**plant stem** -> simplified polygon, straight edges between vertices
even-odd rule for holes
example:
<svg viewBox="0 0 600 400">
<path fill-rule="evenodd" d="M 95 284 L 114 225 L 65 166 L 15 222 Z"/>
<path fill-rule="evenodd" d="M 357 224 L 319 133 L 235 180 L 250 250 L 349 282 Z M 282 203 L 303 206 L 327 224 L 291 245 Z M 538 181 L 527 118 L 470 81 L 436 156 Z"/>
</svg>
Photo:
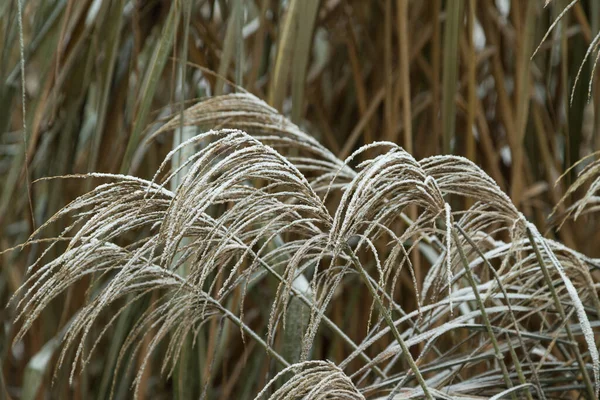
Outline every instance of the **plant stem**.
<svg viewBox="0 0 600 400">
<path fill-rule="evenodd" d="M 399 344 L 405 357 L 419 384 L 423 390 L 424 394 L 427 399 L 434 400 L 428 389 L 427 385 L 417 365 L 412 356 L 408 347 L 402 338 L 395 325 L 393 320 L 380 299 L 375 288 L 373 287 L 367 274 L 360 262 L 352 250 L 349 248 L 347 252 L 354 262 L 360 275 L 376 303 L 381 314 L 384 318 L 394 337 Z"/>
<path fill-rule="evenodd" d="M 526 229 L 527 235 L 536 255 L 536 257 L 542 271 L 546 285 L 548 288 L 554 301 L 555 306 L 560 316 L 562 321 L 567 321 L 566 315 L 552 282 L 548 269 L 535 240 L 529 226 Z M 586 389 L 590 398 L 596 398 L 595 392 L 588 373 L 582 355 L 576 347 L 575 352 L 576 359 L 581 372 Z M 567 336 L 574 346 L 578 346 L 569 324 L 565 322 L 565 328 Z"/>
</svg>

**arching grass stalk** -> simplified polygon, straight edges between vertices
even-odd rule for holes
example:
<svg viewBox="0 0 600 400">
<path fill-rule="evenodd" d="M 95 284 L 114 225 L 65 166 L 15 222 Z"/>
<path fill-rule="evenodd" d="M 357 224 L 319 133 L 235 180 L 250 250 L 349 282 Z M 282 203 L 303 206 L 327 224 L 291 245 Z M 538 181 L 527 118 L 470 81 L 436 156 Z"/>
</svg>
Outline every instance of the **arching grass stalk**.
<svg viewBox="0 0 600 400">
<path fill-rule="evenodd" d="M 504 357 L 501 351 L 497 340 L 495 336 L 487 313 L 476 284 L 468 261 L 460 244 L 459 238 L 455 228 L 452 226 L 452 236 L 459 254 L 462 263 L 466 273 L 467 280 L 471 286 L 487 332 L 495 352 L 498 361 L 500 365 L 505 384 L 510 390 L 513 386 L 509 376 L 508 370 L 504 361 Z M 516 400 L 516 395 L 511 392 L 511 399 Z"/>
<path fill-rule="evenodd" d="M 566 321 L 567 319 L 563 306 L 558 297 L 547 267 L 544 261 L 530 226 L 526 226 L 526 233 L 533 248 L 547 287 L 550 292 L 556 308 L 562 321 Z M 565 323 L 565 329 L 569 340 L 574 344 L 575 348 L 574 350 L 578 365 L 581 372 L 586 390 L 590 398 L 597 398 L 597 392 L 595 391 L 582 356 L 578 348 L 577 342 L 568 323 Z"/>
<path fill-rule="evenodd" d="M 343 341 L 351 347 L 353 351 L 359 350 L 359 346 L 342 330 L 329 318 L 317 309 L 318 314 L 326 326 L 333 330 Z M 291 289 L 292 294 L 295 296 L 307 306 L 312 309 L 316 309 L 314 302 L 309 299 L 298 289 L 292 286 Z M 258 258 L 260 264 L 273 276 L 280 282 L 284 282 L 284 278 L 267 263 L 262 258 Z M 378 376 L 382 378 L 386 378 L 386 374 L 377 366 L 373 364 L 373 369 Z M 372 359 L 363 351 L 359 351 L 359 356 L 365 361 L 370 364 L 372 363 Z"/>
<path fill-rule="evenodd" d="M 518 322 L 514 314 L 506 291 L 497 272 L 490 263 L 487 258 L 460 225 L 456 224 L 455 226 L 472 248 L 482 260 L 495 279 L 506 301 L 509 312 L 509 315 L 515 327 L 515 332 L 521 346 L 525 351 L 525 355 L 531 367 L 531 370 L 536 384 L 535 387 L 540 397 L 544 399 L 546 398 L 540 384 L 536 369 L 532 364 L 527 351 L 520 331 L 518 327 Z M 528 386 L 523 386 L 527 383 L 522 368 L 511 343 L 508 341 L 509 346 L 513 360 L 521 385 L 525 388 L 527 397 L 528 399 L 533 400 L 531 393 Z"/>
<path fill-rule="evenodd" d="M 394 337 L 400 346 L 405 357 L 418 382 L 422 389 L 426 398 L 430 400 L 434 400 L 421 373 L 418 366 L 412 356 L 408 347 L 398 331 L 388 311 L 382 302 L 376 290 L 371 283 L 368 275 L 362 266 L 362 265 L 354 253 L 351 248 L 346 248 L 346 253 L 350 256 L 356 267 L 364 283 L 367 287 L 371 295 L 374 299 L 380 313 L 384 318 Z"/>
</svg>

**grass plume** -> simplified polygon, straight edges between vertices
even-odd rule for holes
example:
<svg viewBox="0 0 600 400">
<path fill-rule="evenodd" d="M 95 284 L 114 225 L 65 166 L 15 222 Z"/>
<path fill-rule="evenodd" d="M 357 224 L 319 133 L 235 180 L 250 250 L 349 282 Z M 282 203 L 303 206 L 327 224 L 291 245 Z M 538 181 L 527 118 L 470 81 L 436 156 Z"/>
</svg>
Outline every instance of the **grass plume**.
<svg viewBox="0 0 600 400">
<path fill-rule="evenodd" d="M 301 1 L 259 0 L 127 1 L 16 0 L 0 2 L 0 241 L 1 361 L 0 398 L 31 400 L 37 398 L 159 399 L 300 398 L 398 399 L 403 398 L 598 398 L 599 265 L 598 188 L 599 85 L 594 86 L 598 56 L 600 7 L 596 1 L 387 1 L 368 3 L 361 0 Z"/>
<path fill-rule="evenodd" d="M 598 352 L 591 318 L 597 316 L 599 302 L 591 273 L 598 263 L 542 236 L 490 177 L 472 162 L 460 156 L 433 156 L 418 160 L 393 143 L 381 142 L 363 147 L 342 161 L 262 101 L 247 93 L 215 97 L 188 107 L 183 113 L 184 126 L 196 126 L 203 131 L 170 151 L 150 181 L 125 175 L 91 174 L 84 177 L 110 179 L 63 208 L 30 238 L 29 245 L 54 222 L 69 216 L 70 222 L 49 247 L 67 243 L 60 256 L 49 261 L 43 255 L 30 267 L 31 275 L 15 297 L 22 325 L 15 339 L 19 341 L 47 306 L 74 283 L 88 277 L 88 300 L 68 326 L 58 367 L 72 357 L 71 379 L 91 361 L 99 343 L 121 312 L 145 297 L 153 299 L 135 321 L 120 351 L 118 370 L 142 352 L 134 383 L 136 395 L 146 367 L 159 352 L 164 376 L 170 377 L 188 335 L 194 343 L 213 318 L 230 321 L 243 341 L 254 341 L 280 367 L 259 395 L 274 389 L 273 396 L 315 398 L 333 389 L 352 399 L 388 395 L 460 398 L 471 395 L 532 394 L 579 388 L 594 397 L 598 386 Z M 326 317 L 349 289 L 371 304 L 370 322 L 358 343 L 347 338 L 343 357 L 327 362 L 310 359 L 316 339 L 323 329 L 335 336 L 349 328 Z M 290 299 L 301 295 L 292 284 L 301 275 L 310 283 L 310 293 L 302 297 L 311 315 L 303 337 L 300 364 L 292 365 L 282 357 L 280 338 L 285 328 Z M 402 274 L 414 275 L 410 254 L 427 251 L 434 255 L 420 292 L 415 290 L 415 310 L 407 310 L 397 301 L 397 287 Z M 270 305 L 270 313 L 248 321 L 250 295 L 258 290 Z M 469 197 L 473 205 L 465 210 L 453 209 L 447 199 L 451 196 Z M 174 131 L 180 116 L 173 116 L 150 140 Z M 178 153 L 191 148 L 190 156 L 174 170 L 168 168 Z M 208 125 L 236 125 L 248 131 L 226 128 L 203 130 Z M 353 160 L 366 151 L 378 154 L 358 164 Z M 173 191 L 167 189 L 180 171 L 186 171 Z M 416 207 L 419 217 L 411 221 L 404 211 Z M 189 272 L 183 277 L 177 270 L 184 262 Z M 276 382 L 293 375 L 281 386 Z"/>
</svg>

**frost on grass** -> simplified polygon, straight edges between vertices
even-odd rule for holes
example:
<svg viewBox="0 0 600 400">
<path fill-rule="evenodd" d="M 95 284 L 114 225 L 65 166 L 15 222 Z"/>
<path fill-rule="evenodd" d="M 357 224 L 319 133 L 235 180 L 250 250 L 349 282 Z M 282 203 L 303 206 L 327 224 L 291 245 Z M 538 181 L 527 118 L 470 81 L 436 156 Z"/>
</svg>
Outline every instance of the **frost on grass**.
<svg viewBox="0 0 600 400">
<path fill-rule="evenodd" d="M 73 381 L 98 351 L 120 317 L 136 306 L 131 327 L 118 356 L 117 371 L 136 369 L 136 396 L 145 370 L 159 358 L 164 380 L 172 376 L 187 337 L 195 348 L 212 321 L 229 321 L 246 344 L 253 342 L 251 355 L 265 352 L 277 368 L 270 369 L 267 386 L 254 392 L 275 398 L 322 398 L 332 391 L 348 399 L 381 398 L 390 395 L 456 398 L 514 393 L 533 395 L 569 386 L 593 394 L 598 377 L 598 354 L 594 336 L 593 311 L 600 303 L 590 271 L 595 261 L 543 236 L 529 224 L 491 178 L 469 160 L 455 156 L 435 156 L 419 160 L 391 142 L 369 144 L 342 161 L 270 107 L 249 94 L 214 97 L 185 109 L 183 123 L 204 131 L 174 147 L 150 181 L 123 175 L 89 174 L 85 178 L 109 180 L 68 204 L 36 232 L 27 243 L 49 244 L 48 249 L 30 268 L 30 277 L 14 298 L 22 324 L 16 340 L 22 338 L 49 303 L 83 280 L 88 286 L 87 301 L 69 324 L 57 368 L 70 360 Z M 371 308 L 357 335 L 355 318 L 336 318 L 331 311 L 341 307 L 352 317 L 359 314 L 348 306 L 364 302 Z M 315 358 L 315 342 L 324 338 L 340 345 L 330 361 Z M 296 337 L 300 363 L 285 358 L 281 337 Z M 568 211 L 579 215 L 585 206 L 593 204 L 598 184 L 594 181 L 591 194 Z M 42 237 L 50 224 L 63 220 L 67 226 L 55 239 Z M 176 115 L 148 140 L 171 133 L 182 121 Z M 462 198 L 470 199 L 470 208 L 450 207 L 451 199 L 460 205 Z M 258 294 L 268 307 L 260 306 L 249 294 Z M 298 334 L 283 336 L 285 329 L 304 329 Z M 237 362 L 225 345 L 219 352 Z M 190 156 L 180 162 L 172 162 L 183 151 Z M 306 324 L 285 324 L 300 317 Z M 219 381 L 205 376 L 207 386 Z M 585 179 L 598 179 L 590 172 Z M 219 367 L 209 373 L 221 374 Z"/>
</svg>

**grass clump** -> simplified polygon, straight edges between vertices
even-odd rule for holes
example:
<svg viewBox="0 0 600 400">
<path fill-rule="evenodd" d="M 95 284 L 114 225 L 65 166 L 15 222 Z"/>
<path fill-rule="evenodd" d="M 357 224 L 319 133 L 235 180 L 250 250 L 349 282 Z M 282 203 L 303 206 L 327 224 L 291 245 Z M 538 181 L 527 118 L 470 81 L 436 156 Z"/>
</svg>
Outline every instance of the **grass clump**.
<svg viewBox="0 0 600 400">
<path fill-rule="evenodd" d="M 41 257 L 30 267 L 32 273 L 15 298 L 22 326 L 15 339 L 20 340 L 45 307 L 79 280 L 88 287 L 85 305 L 68 324 L 57 366 L 72 357 L 71 380 L 91 362 L 114 324 L 129 310 L 127 334 L 118 352 L 111 394 L 130 369 L 135 369 L 135 394 L 144 389 L 144 375 L 156 362 L 162 376 L 172 378 L 185 351 L 207 350 L 197 343 L 202 331 L 217 327 L 215 339 L 232 345 L 213 347 L 208 368 L 188 390 L 213 395 L 232 372 L 224 362 L 250 363 L 235 356 L 234 348 L 251 349 L 246 358 L 267 356 L 266 385 L 252 390 L 279 398 L 318 398 L 326 392 L 348 398 L 408 397 L 525 396 L 530 398 L 570 390 L 596 396 L 598 385 L 598 351 L 593 332 L 600 303 L 591 273 L 599 262 L 542 236 L 487 174 L 469 160 L 459 156 L 433 156 L 418 160 L 392 142 L 377 142 L 359 149 L 342 161 L 266 104 L 248 93 L 214 97 L 192 106 L 163 125 L 151 140 L 170 133 L 180 122 L 203 130 L 170 151 L 150 181 L 125 175 L 91 174 L 76 177 L 109 179 L 64 208 L 37 230 L 26 244 L 33 245 L 38 234 L 69 215 L 69 224 L 48 246 L 65 246 L 58 258 Z M 336 308 L 352 313 L 347 304 L 357 295 L 354 307 L 367 306 L 370 310 L 357 335 L 349 336 L 356 319 L 335 317 Z M 286 329 L 301 329 L 298 359 L 287 359 L 283 354 Z M 413 310 L 399 302 L 399 281 L 411 275 L 413 282 Z M 421 283 L 416 281 L 413 262 L 417 254 L 432 263 Z M 473 206 L 462 210 L 450 206 L 462 198 L 469 198 Z M 170 168 L 176 156 L 187 149 L 188 156 L 176 169 Z M 218 124 L 245 129 L 205 130 Z M 259 303 L 268 304 L 269 313 L 255 311 Z M 356 163 L 359 156 L 367 151 L 376 155 Z M 416 220 L 406 215 L 410 208 L 416 210 Z M 339 346 L 334 353 L 324 339 Z M 306 325 L 289 323 L 305 317 Z M 305 307 L 290 307 L 295 300 Z"/>
<path fill-rule="evenodd" d="M 331 1 L 116 1 L 17 0 L 0 3 L 0 106 L 0 227 L 2 330 L 0 334 L 0 398 L 177 398 L 368 399 L 597 398 L 599 385 L 598 202 L 600 167 L 596 155 L 600 92 L 593 87 L 600 27 L 600 3 L 591 1 L 497 1 L 486 0 L 397 2 Z"/>
</svg>

